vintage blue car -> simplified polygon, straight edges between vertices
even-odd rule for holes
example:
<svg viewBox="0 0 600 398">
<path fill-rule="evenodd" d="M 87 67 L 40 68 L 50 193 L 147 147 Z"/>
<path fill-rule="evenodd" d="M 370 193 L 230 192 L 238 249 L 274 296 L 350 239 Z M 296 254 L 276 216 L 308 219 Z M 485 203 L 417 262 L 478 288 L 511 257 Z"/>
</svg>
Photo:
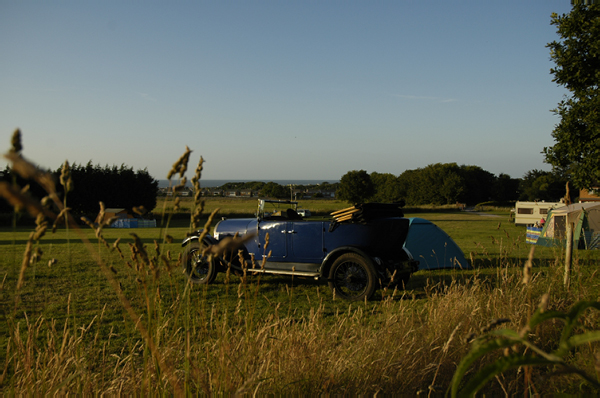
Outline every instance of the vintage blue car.
<svg viewBox="0 0 600 398">
<path fill-rule="evenodd" d="M 369 299 L 380 286 L 403 286 L 417 269 L 418 261 L 414 260 L 409 251 L 403 247 L 409 228 L 409 220 L 404 218 L 400 205 L 371 203 L 359 205 L 333 213 L 331 219 L 305 219 L 296 212 L 297 202 L 259 199 L 256 218 L 223 219 L 216 225 L 212 236 L 199 231 L 184 240 L 184 270 L 193 283 L 204 284 L 214 282 L 217 272 L 229 269 L 240 272 L 265 273 L 326 279 L 335 296 L 353 301 Z M 212 256 L 209 249 L 234 238 L 244 240 L 242 247 L 232 249 L 218 256 Z"/>
</svg>

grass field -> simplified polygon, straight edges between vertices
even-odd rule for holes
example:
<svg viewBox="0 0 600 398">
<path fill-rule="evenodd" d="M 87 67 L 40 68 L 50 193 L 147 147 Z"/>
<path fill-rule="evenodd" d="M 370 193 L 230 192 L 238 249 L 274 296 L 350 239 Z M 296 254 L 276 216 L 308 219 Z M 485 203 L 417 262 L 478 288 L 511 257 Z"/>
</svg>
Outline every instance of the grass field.
<svg viewBox="0 0 600 398">
<path fill-rule="evenodd" d="M 457 364 L 470 348 L 464 339 L 499 317 L 511 319 L 505 326 L 520 331 L 546 293 L 551 308 L 562 312 L 579 300 L 598 300 L 597 251 L 576 252 L 570 289 L 563 287 L 563 251 L 538 247 L 534 254 L 533 280 L 523 284 L 523 268 L 531 249 L 525 242 L 525 229 L 509 223 L 507 212 L 486 213 L 423 211 L 407 214 L 432 220 L 455 240 L 475 268 L 469 271 L 421 271 L 413 275 L 405 291 L 379 291 L 374 301 L 350 304 L 333 298 L 326 284 L 308 279 L 250 275 L 246 278 L 220 274 L 214 284 L 201 287 L 189 285 L 177 264 L 181 241 L 190 229 L 185 217 L 176 217 L 164 228 L 128 229 L 103 229 L 102 234 L 108 245 L 101 244 L 91 228 L 49 233 L 34 246 L 41 256 L 23 271 L 24 285 L 17 287 L 30 228 L 4 228 L 0 230 L 0 270 L 3 317 L 0 327 L 0 364 L 4 364 L 0 385 L 4 394 L 104 393 L 309 394 L 444 393 L 448 388 Z M 588 392 L 594 390 L 574 374 L 552 375 L 552 369 L 516 368 L 491 381 L 483 390 L 490 395 L 542 392 Z M 597 376 L 598 342 L 591 342 L 570 354 L 569 364 Z M 237 199 L 207 199 L 205 214 L 218 207 L 228 216 L 252 214 L 256 202 Z M 536 330 L 532 340 L 548 351 L 560 335 L 560 325 L 552 323 Z M 302 201 L 300 207 L 310 209 L 318 218 L 348 205 L 339 201 Z M 592 312 L 584 317 L 579 328 L 597 330 L 600 325 L 598 314 Z M 478 368 L 498 359 L 501 353 L 489 355 L 476 364 Z M 117 239 L 124 258 L 111 249 Z"/>
<path fill-rule="evenodd" d="M 249 216 L 255 214 L 257 207 L 257 198 L 238 198 L 216 197 L 204 197 L 205 205 L 204 213 L 209 214 L 219 207 L 221 215 L 229 216 L 241 216 L 239 215 Z M 346 202 L 335 200 L 322 200 L 315 199 L 311 200 L 298 200 L 298 209 L 304 208 L 308 209 L 317 216 L 326 216 L 332 211 L 341 209 L 349 206 Z M 168 212 L 174 212 L 174 207 L 173 200 L 166 199 L 165 197 L 158 197 L 155 213 L 162 213 L 163 209 Z M 194 199 L 190 197 L 180 198 L 180 212 L 188 214 L 194 205 Z"/>
</svg>

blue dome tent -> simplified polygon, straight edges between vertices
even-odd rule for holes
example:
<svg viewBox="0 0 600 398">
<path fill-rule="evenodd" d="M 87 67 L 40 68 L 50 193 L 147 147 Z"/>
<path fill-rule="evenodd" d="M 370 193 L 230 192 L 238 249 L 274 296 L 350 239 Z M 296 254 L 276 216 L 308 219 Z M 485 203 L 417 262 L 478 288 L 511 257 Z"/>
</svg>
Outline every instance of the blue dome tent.
<svg viewBox="0 0 600 398">
<path fill-rule="evenodd" d="M 460 248 L 441 228 L 429 221 L 421 218 L 409 218 L 410 222 L 409 232 L 404 245 L 411 253 L 414 259 L 419 261 L 419 270 L 426 270 L 448 268 L 471 269 Z"/>
</svg>

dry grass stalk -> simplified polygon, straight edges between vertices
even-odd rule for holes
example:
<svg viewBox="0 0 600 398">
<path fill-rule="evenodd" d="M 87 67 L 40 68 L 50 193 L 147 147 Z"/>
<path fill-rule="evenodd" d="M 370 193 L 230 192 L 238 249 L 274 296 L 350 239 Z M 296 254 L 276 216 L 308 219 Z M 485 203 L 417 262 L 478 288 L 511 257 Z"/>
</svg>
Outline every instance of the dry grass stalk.
<svg viewBox="0 0 600 398">
<path fill-rule="evenodd" d="M 137 214 L 142 216 L 148 213 L 148 210 L 143 206 L 134 206 L 132 210 Z"/>
<path fill-rule="evenodd" d="M 112 246 L 112 249 L 110 250 L 116 250 L 119 255 L 119 256 L 123 261 L 125 258 L 119 246 L 119 245 L 121 238 L 117 238 L 119 239 L 116 239 Z"/>
<path fill-rule="evenodd" d="M 182 176 L 179 183 L 176 185 L 172 187 L 173 192 L 174 194 L 179 192 L 183 190 L 186 187 L 187 183 L 187 177 L 183 176 Z"/>
<path fill-rule="evenodd" d="M 41 213 L 46 213 L 46 215 L 53 218 L 53 214 L 44 209 L 40 202 L 34 199 L 29 195 L 15 188 L 8 183 L 0 180 L 0 196 L 4 197 L 17 212 L 24 210 L 28 212 L 33 217 L 37 217 Z"/>
<path fill-rule="evenodd" d="M 64 207 L 57 216 L 54 223 L 53 224 L 52 232 L 55 233 L 59 225 L 64 222 L 66 225 L 68 219 L 69 213 L 72 209 L 68 207 Z"/>
<path fill-rule="evenodd" d="M 174 174 L 179 174 L 182 179 L 187 170 L 187 166 L 189 159 L 189 157 L 192 151 L 186 145 L 186 149 L 184 153 L 173 165 L 166 178 L 170 181 Z"/>
<path fill-rule="evenodd" d="M 237 251 L 238 248 L 242 246 L 247 242 L 254 238 L 255 234 L 247 234 L 241 237 L 237 236 L 231 237 L 227 237 L 223 239 L 217 244 L 206 247 L 203 251 L 203 255 L 219 256 L 227 252 L 227 253 Z"/>
<path fill-rule="evenodd" d="M 191 181 L 195 192 L 194 199 L 194 209 L 191 215 L 191 226 L 192 230 L 196 230 L 199 228 L 201 220 L 201 216 L 204 210 L 204 202 L 201 198 L 201 187 L 200 183 L 201 175 L 203 168 L 203 164 L 204 160 L 201 156 L 195 171 L 194 177 L 192 177 Z"/>
<path fill-rule="evenodd" d="M 281 303 L 273 303 L 274 310 L 267 317 L 256 319 L 251 305 L 259 293 L 240 284 L 236 293 L 238 304 L 235 310 L 211 301 L 203 301 L 202 295 L 187 295 L 187 301 L 176 298 L 168 309 L 169 317 L 162 313 L 150 322 L 138 315 L 118 285 L 118 281 L 93 247 L 86 246 L 111 285 L 142 339 L 135 337 L 128 348 L 115 349 L 111 330 L 106 341 L 99 337 L 102 314 L 79 329 L 65 321 L 62 334 L 54 321 L 38 320 L 31 322 L 27 319 L 25 331 L 14 325 L 7 345 L 5 370 L 0 381 L 4 381 L 7 367 L 13 371 L 11 385 L 15 393 L 38 394 L 71 393 L 138 394 L 150 391 L 176 395 L 204 393 L 208 395 L 253 394 L 351 395 L 401 391 L 407 395 L 438 393 L 441 386 L 447 386 L 457 363 L 467 350 L 462 337 L 470 333 L 478 333 L 497 324 L 497 319 L 510 318 L 515 325 L 523 325 L 530 309 L 528 303 L 550 289 L 540 279 L 530 278 L 528 289 L 522 289 L 520 275 L 504 273 L 493 286 L 477 278 L 448 284 L 428 283 L 426 300 L 386 299 L 376 303 L 352 304 L 346 312 L 330 314 L 322 305 L 301 313 L 291 306 L 288 316 L 280 316 Z M 132 255 L 142 273 L 159 260 L 169 269 L 170 253 L 163 254 L 155 241 L 156 256 L 151 258 L 141 240 L 133 236 Z M 519 376 L 508 375 L 502 382 L 502 390 L 513 395 L 519 390 Z M 208 250 L 216 255 L 223 250 L 236 250 L 233 240 Z M 536 336 L 540 341 L 551 341 L 553 330 L 539 330 Z M 31 262 L 37 255 L 32 242 L 28 249 Z M 211 214 L 204 229 L 207 234 L 216 211 Z M 153 303 L 158 307 L 165 304 L 157 294 Z M 152 353 L 143 359 L 139 354 L 147 348 Z M 118 239 L 113 245 L 123 259 Z M 184 357 L 190 365 L 188 370 L 182 363 Z M 106 351 L 113 353 L 104 358 L 101 354 Z M 182 312 L 185 319 L 176 319 Z M 561 299 L 566 303 L 571 296 Z"/>
<path fill-rule="evenodd" d="M 201 199 L 201 187 L 200 183 L 204 160 L 201 156 L 200 159 L 195 171 L 194 177 L 192 177 L 191 181 L 194 188 L 195 193 L 195 197 L 194 199 L 195 203 L 199 203 Z"/>
<path fill-rule="evenodd" d="M 21 155 L 14 152 L 8 152 L 3 156 L 12 163 L 12 169 L 24 179 L 36 181 L 40 186 L 42 186 L 53 200 L 57 201 L 56 186 L 52 174 L 41 170 L 32 163 L 24 159 Z"/>
<path fill-rule="evenodd" d="M 535 245 L 532 245 L 529 252 L 528 258 L 524 265 L 522 283 L 525 284 L 529 284 L 531 280 L 532 276 L 533 259 L 535 250 Z"/>
<path fill-rule="evenodd" d="M 16 129 L 13 133 L 13 134 L 11 138 L 11 147 L 9 151 L 13 153 L 19 154 L 22 150 L 23 149 L 21 141 L 21 133 L 20 129 Z"/>
<path fill-rule="evenodd" d="M 93 222 L 85 217 L 81 217 L 81 220 L 89 227 L 94 230 L 96 238 L 102 243 L 105 247 L 110 249 L 110 245 L 103 236 L 102 231 L 104 227 L 112 224 L 118 217 L 114 217 L 106 218 L 105 207 L 104 203 L 100 201 L 99 204 L 100 208 L 98 216 L 96 218 L 97 222 Z M 68 217 L 68 213 L 66 213 L 66 217 Z"/>
<path fill-rule="evenodd" d="M 100 256 L 96 253 L 88 239 L 82 234 L 74 221 L 72 224 L 78 232 L 83 243 L 108 280 L 123 307 L 128 314 L 153 356 L 161 370 L 168 379 L 175 394 L 180 395 L 182 391 L 179 382 L 175 376 L 173 366 L 165 361 L 162 354 L 158 349 L 151 335 L 141 322 L 139 317 L 129 301 L 124 295 L 120 286 L 114 275 L 115 269 L 106 265 Z M 20 132 L 13 134 L 13 149 L 4 156 L 13 163 L 13 170 L 26 179 L 34 179 L 46 190 L 59 209 L 63 208 L 57 197 L 53 177 L 48 173 L 43 172 L 31 163 L 23 159 L 19 153 L 22 148 L 20 144 Z M 31 214 L 35 216 L 44 215 L 46 211 L 42 205 L 6 183 L 2 182 L 0 186 L 0 194 L 16 208 L 24 208 Z M 23 287 L 25 271 L 31 261 L 40 259 L 41 252 L 37 253 L 33 251 L 34 237 L 41 237 L 47 226 L 40 222 L 37 228 L 31 235 L 27 243 L 17 286 L 17 292 Z M 100 227 L 95 234 L 101 239 Z M 93 224 L 84 218 L 90 227 L 95 228 Z M 29 387 L 19 391 L 31 391 Z M 64 215 L 71 220 L 68 212 Z M 184 171 L 185 167 L 181 166 L 179 169 Z M 105 240 L 104 244 L 109 247 Z M 38 220 L 43 220 L 42 216 Z"/>
<path fill-rule="evenodd" d="M 18 280 L 16 287 L 16 290 L 19 291 L 22 287 L 24 283 L 25 277 L 25 272 L 31 261 L 33 244 L 33 237 L 30 235 L 29 239 L 28 239 L 24 253 Z"/>
<path fill-rule="evenodd" d="M 64 187 L 65 194 L 72 191 L 74 187 L 70 169 L 69 162 L 65 161 L 61 170 L 60 181 L 61 185 Z"/>
</svg>

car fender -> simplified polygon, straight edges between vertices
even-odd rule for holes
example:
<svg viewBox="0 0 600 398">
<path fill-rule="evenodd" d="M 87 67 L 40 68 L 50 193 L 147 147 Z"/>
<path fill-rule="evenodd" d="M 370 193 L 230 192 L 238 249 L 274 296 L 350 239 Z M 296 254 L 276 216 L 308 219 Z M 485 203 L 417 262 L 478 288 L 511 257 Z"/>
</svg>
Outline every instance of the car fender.
<svg viewBox="0 0 600 398">
<path fill-rule="evenodd" d="M 186 238 L 182 243 L 182 247 L 186 246 L 192 242 L 198 242 L 199 238 L 202 233 L 202 230 L 199 230 L 193 235 Z M 215 238 L 208 234 L 203 238 L 204 242 L 210 245 L 217 244 L 218 242 Z"/>
<path fill-rule="evenodd" d="M 327 254 L 325 258 L 322 263 L 321 270 L 321 276 L 327 278 L 328 278 L 329 274 L 329 270 L 334 261 L 340 256 L 346 253 L 354 253 L 358 254 L 364 258 L 368 261 L 372 263 L 373 267 L 376 268 L 377 262 L 371 255 L 362 249 L 354 246 L 341 246 Z"/>
</svg>

